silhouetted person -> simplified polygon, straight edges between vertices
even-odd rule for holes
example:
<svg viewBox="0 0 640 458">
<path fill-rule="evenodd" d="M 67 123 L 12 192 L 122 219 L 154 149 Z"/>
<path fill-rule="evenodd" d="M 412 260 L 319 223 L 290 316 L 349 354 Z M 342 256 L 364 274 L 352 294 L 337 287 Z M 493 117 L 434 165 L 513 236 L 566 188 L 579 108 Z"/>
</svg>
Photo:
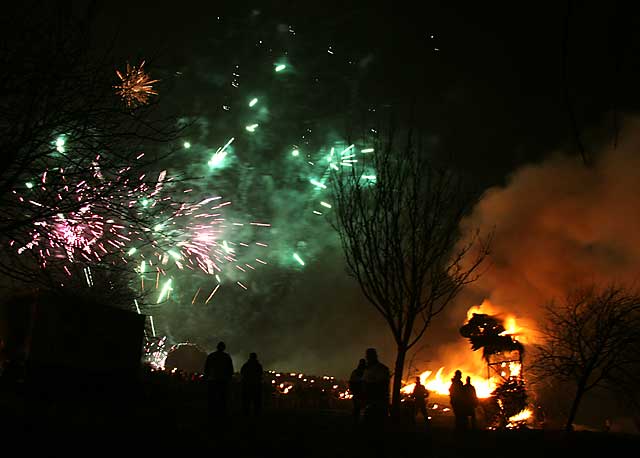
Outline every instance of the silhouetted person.
<svg viewBox="0 0 640 458">
<path fill-rule="evenodd" d="M 260 415 L 262 408 L 262 387 L 263 367 L 258 361 L 256 353 L 250 353 L 248 361 L 242 366 L 241 371 L 242 398 L 243 410 L 244 415 L 249 415 L 252 408 L 255 415 Z"/>
<path fill-rule="evenodd" d="M 468 417 L 464 414 L 466 413 L 465 406 L 465 393 L 464 386 L 462 382 L 462 375 L 460 370 L 456 370 L 454 376 L 451 380 L 451 384 L 449 390 L 451 406 L 455 416 L 455 431 L 463 431 L 467 429 L 468 423 Z"/>
<path fill-rule="evenodd" d="M 225 352 L 226 346 L 223 341 L 217 344 L 217 351 L 210 353 L 207 358 L 205 366 L 205 376 L 208 386 L 208 403 L 210 419 L 215 421 L 225 419 L 228 414 L 228 401 L 231 382 L 234 371 L 231 357 Z"/>
<path fill-rule="evenodd" d="M 478 400 L 475 388 L 470 381 L 471 380 L 468 375 L 466 378 L 466 384 L 463 386 L 464 390 L 464 406 L 465 424 L 470 417 L 471 423 L 471 428 L 475 430 L 477 427 L 477 423 L 475 411 L 478 404 Z"/>
<path fill-rule="evenodd" d="M 357 367 L 352 372 L 349 381 L 349 389 L 353 397 L 352 399 L 353 403 L 353 418 L 354 424 L 357 424 L 359 420 L 361 412 L 364 406 L 364 383 L 363 378 L 366 365 L 366 359 L 360 359 Z"/>
<path fill-rule="evenodd" d="M 427 411 L 426 401 L 429 395 L 429 393 L 425 386 L 421 384 L 420 377 L 416 377 L 415 386 L 412 395 L 414 402 L 414 415 L 417 416 L 418 412 L 422 413 L 424 418 L 424 422 L 428 425 L 429 423 L 429 419 Z"/>
<path fill-rule="evenodd" d="M 376 350 L 372 348 L 366 350 L 366 366 L 363 374 L 365 406 L 365 420 L 370 428 L 379 429 L 383 429 L 384 421 L 388 414 L 389 398 L 389 389 L 390 373 L 388 367 L 379 362 Z"/>
</svg>

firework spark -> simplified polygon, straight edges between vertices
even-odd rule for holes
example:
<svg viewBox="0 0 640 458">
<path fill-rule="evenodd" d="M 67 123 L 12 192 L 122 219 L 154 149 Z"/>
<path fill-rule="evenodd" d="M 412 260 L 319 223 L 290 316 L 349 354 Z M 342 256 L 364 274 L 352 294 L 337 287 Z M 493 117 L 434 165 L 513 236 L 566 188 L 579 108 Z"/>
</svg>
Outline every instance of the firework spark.
<svg viewBox="0 0 640 458">
<path fill-rule="evenodd" d="M 53 168 L 38 187 L 27 187 L 29 200 L 16 191 L 15 195 L 27 211 L 36 207 L 43 217 L 37 219 L 26 235 L 26 241 L 16 240 L 15 245 L 19 255 L 29 250 L 39 258 L 43 268 L 56 264 L 71 276 L 71 264 L 87 265 L 108 261 L 129 263 L 134 258 L 140 278 L 140 286 L 143 292 L 149 276 L 154 277 L 158 292 L 157 303 L 167 302 L 174 289 L 171 278 L 171 269 L 199 271 L 215 276 L 220 284 L 220 275 L 228 272 L 239 288 L 247 289 L 244 283 L 236 281 L 238 271 L 246 274 L 255 268 L 241 260 L 242 250 L 251 248 L 252 244 L 237 239 L 245 224 L 228 222 L 223 213 L 224 209 L 232 203 L 214 195 L 192 203 L 175 197 L 185 195 L 176 190 L 171 178 L 163 170 L 155 180 L 150 180 L 147 173 L 133 179 L 124 172 L 108 180 L 100 174 L 97 166 L 93 176 L 82 176 L 75 182 L 73 170 L 67 169 L 70 175 Z M 71 211 L 63 206 L 69 200 L 83 205 L 79 209 Z M 255 221 L 245 225 L 258 228 L 269 228 L 271 224 Z M 54 188 L 59 198 L 50 201 L 51 188 Z M 232 137 L 220 151 L 224 151 L 232 141 Z M 88 275 L 87 284 L 93 283 Z M 267 246 L 255 243 L 257 247 Z"/>
<path fill-rule="evenodd" d="M 126 72 L 122 73 L 118 70 L 115 71 L 121 82 L 120 84 L 114 86 L 118 95 L 124 100 L 128 107 L 132 108 L 141 105 L 147 104 L 151 95 L 158 95 L 158 92 L 153 89 L 152 84 L 159 82 L 159 80 L 152 80 L 148 74 L 144 70 L 145 60 L 138 67 L 127 64 Z"/>
</svg>

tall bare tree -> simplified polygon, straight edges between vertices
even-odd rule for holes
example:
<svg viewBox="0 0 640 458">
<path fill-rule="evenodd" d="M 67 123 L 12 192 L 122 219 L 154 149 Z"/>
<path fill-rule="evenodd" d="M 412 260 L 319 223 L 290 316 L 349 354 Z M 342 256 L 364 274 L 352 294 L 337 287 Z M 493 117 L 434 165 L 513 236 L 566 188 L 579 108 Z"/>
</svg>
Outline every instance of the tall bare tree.
<svg viewBox="0 0 640 458">
<path fill-rule="evenodd" d="M 614 284 L 600 288 L 593 286 L 585 287 L 570 292 L 561 304 L 551 303 L 546 306 L 546 320 L 542 330 L 543 342 L 535 347 L 536 352 L 532 369 L 539 376 L 570 383 L 575 386 L 575 391 L 564 429 L 571 431 L 581 402 L 587 393 L 597 388 L 611 389 L 618 392 L 637 385 L 640 381 L 640 293 Z M 637 388 L 631 390 L 636 396 L 631 399 L 637 404 Z"/>
<path fill-rule="evenodd" d="M 477 233 L 462 242 L 459 224 L 474 200 L 463 192 L 461 180 L 449 169 L 439 166 L 427 157 L 426 152 L 414 146 L 410 134 L 405 145 L 398 149 L 394 143 L 394 135 L 391 131 L 384 143 L 378 142 L 370 156 L 370 160 L 356 171 L 335 173 L 333 184 L 335 219 L 334 225 L 340 236 L 349 272 L 359 283 L 364 295 L 386 321 L 395 341 L 397 350 L 393 376 L 392 411 L 398 411 L 406 354 L 422 337 L 434 318 L 446 308 L 465 285 L 476 280 L 480 273 L 479 267 L 488 253 L 488 240 Z"/>
</svg>

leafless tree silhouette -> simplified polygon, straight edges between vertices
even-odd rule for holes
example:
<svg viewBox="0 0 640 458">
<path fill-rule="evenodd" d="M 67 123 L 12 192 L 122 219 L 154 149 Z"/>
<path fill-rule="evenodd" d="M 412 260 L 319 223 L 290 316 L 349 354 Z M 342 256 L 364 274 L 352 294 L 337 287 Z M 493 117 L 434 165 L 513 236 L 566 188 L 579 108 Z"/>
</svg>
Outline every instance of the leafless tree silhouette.
<svg viewBox="0 0 640 458">
<path fill-rule="evenodd" d="M 537 376 L 568 382 L 575 385 L 575 392 L 568 415 L 565 430 L 571 431 L 580 404 L 586 394 L 597 388 L 607 388 L 625 395 L 638 406 L 637 388 L 640 378 L 640 293 L 616 285 L 610 285 L 602 288 L 590 286 L 571 291 L 562 303 L 551 303 L 546 306 L 546 320 L 542 329 L 543 343 L 535 346 L 535 354 L 532 369 Z"/>
<path fill-rule="evenodd" d="M 398 412 L 401 386 L 407 352 L 419 341 L 435 317 L 441 313 L 465 285 L 474 281 L 480 276 L 480 267 L 488 252 L 489 238 L 476 233 L 462 243 L 459 224 L 474 200 L 463 192 L 461 180 L 450 170 L 439 166 L 427 157 L 426 152 L 412 144 L 412 134 L 408 135 L 406 143 L 399 151 L 395 146 L 393 128 L 383 142 L 379 141 L 370 155 L 370 160 L 356 171 L 337 171 L 333 180 L 335 219 L 334 225 L 340 236 L 349 272 L 359 283 L 363 294 L 383 317 L 391 331 L 397 347 L 397 353 L 393 373 L 392 412 Z M 375 170 L 375 178 L 370 174 Z"/>
</svg>

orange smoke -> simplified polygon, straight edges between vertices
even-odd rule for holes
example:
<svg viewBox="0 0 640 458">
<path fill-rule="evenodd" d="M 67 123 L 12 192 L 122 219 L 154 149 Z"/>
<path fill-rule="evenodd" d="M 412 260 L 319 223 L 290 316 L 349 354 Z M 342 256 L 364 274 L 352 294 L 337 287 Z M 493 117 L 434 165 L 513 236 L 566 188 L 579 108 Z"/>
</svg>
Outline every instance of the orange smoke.
<svg viewBox="0 0 640 458">
<path fill-rule="evenodd" d="M 488 267 L 479 280 L 469 286 L 464 295 L 470 297 L 486 297 L 482 304 L 467 310 L 467 320 L 474 313 L 496 315 L 504 321 L 505 332 L 526 345 L 536 342 L 543 306 L 554 300 L 563 300 L 570 290 L 592 282 L 598 285 L 614 282 L 637 285 L 637 274 L 640 270 L 640 186 L 640 119 L 628 120 L 617 147 L 604 149 L 594 156 L 592 165 L 586 167 L 578 157 L 558 154 L 541 163 L 525 166 L 514 172 L 505 185 L 488 189 L 461 227 L 463 234 L 493 234 Z M 473 352 L 461 338 L 457 343 L 439 349 L 438 366 L 445 365 L 434 374 L 430 369 L 420 375 L 422 383 L 435 393 L 447 395 L 451 377 L 456 368 L 471 376 L 479 397 L 487 397 L 499 380 L 487 379 L 487 370 L 480 351 Z M 496 376 L 519 376 L 522 368 L 513 363 L 505 363 Z M 510 419 L 515 422 L 528 420 L 532 412 L 526 410 Z M 409 394 L 415 385 L 409 383 L 402 391 Z M 460 317 L 462 311 L 454 306 L 451 310 Z"/>
<path fill-rule="evenodd" d="M 640 269 L 640 183 L 640 121 L 628 120 L 617 148 L 606 148 L 595 155 L 592 166 L 586 167 L 579 158 L 558 154 L 539 164 L 525 166 L 513 173 L 504 187 L 495 187 L 488 190 L 462 225 L 463 232 L 471 234 L 477 229 L 484 233 L 493 232 L 489 267 L 479 280 L 470 286 L 470 291 L 488 298 L 504 310 L 534 321 L 540 318 L 541 306 L 554 299 L 561 300 L 566 296 L 568 290 L 589 283 L 603 284 L 613 281 L 637 284 L 637 273 Z"/>
</svg>

